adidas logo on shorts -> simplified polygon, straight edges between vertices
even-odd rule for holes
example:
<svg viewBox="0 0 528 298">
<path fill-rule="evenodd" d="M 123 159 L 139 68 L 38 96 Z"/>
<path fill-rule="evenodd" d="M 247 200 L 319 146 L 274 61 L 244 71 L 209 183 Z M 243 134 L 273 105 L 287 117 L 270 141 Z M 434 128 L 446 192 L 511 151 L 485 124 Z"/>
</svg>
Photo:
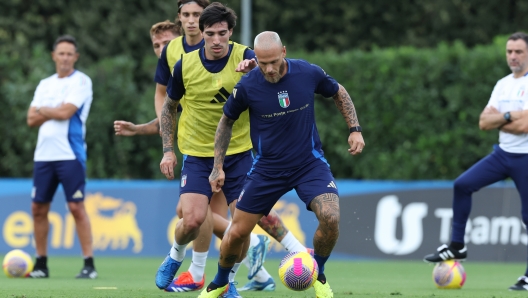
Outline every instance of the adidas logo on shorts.
<svg viewBox="0 0 528 298">
<path fill-rule="evenodd" d="M 82 192 L 79 190 L 78 190 L 73 194 L 72 198 L 75 199 L 82 199 L 84 197 Z"/>
</svg>

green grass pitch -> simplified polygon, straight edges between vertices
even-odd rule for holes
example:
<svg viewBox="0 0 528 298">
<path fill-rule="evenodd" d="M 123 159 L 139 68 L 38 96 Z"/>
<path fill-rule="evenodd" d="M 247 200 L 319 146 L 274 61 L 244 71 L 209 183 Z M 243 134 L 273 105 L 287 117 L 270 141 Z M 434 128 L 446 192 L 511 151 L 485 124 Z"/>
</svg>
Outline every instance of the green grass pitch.
<svg viewBox="0 0 528 298">
<path fill-rule="evenodd" d="M 431 275 L 433 266 L 417 261 L 334 261 L 328 262 L 325 270 L 328 280 L 334 291 L 334 297 L 370 297 L 496 297 L 528 297 L 528 292 L 511 292 L 507 290 L 525 270 L 525 264 L 497 263 L 479 263 L 469 262 L 463 263 L 467 273 L 466 285 L 460 290 L 441 290 L 434 287 Z M 0 274 L 0 297 L 20 298 L 43 297 L 198 297 L 198 292 L 184 293 L 168 293 L 158 290 L 154 283 L 154 275 L 163 258 L 148 258 L 96 257 L 95 261 L 99 276 L 96 280 L 78 280 L 74 278 L 82 266 L 81 258 L 50 256 L 48 262 L 51 278 L 37 280 L 7 278 L 4 274 Z M 303 292 L 296 292 L 286 289 L 280 282 L 277 276 L 278 260 L 272 259 L 266 262 L 266 267 L 277 283 L 276 292 L 240 292 L 246 297 L 315 297 L 313 289 Z M 206 283 L 211 281 L 216 271 L 216 258 L 211 258 L 208 263 L 206 273 Z M 245 283 L 247 271 L 244 267 L 240 269 L 237 280 L 240 286 Z M 181 269 L 187 270 L 189 263 L 186 259 Z"/>
</svg>

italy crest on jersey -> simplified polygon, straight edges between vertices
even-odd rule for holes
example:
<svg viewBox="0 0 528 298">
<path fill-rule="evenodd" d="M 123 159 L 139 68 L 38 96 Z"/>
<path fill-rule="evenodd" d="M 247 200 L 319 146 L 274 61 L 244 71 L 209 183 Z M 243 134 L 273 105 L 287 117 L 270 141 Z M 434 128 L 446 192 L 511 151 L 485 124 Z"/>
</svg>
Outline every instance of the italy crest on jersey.
<svg viewBox="0 0 528 298">
<path fill-rule="evenodd" d="M 287 92 L 285 91 L 283 91 L 279 93 L 278 96 L 279 103 L 282 108 L 287 108 L 290 104 L 289 96 Z"/>
</svg>

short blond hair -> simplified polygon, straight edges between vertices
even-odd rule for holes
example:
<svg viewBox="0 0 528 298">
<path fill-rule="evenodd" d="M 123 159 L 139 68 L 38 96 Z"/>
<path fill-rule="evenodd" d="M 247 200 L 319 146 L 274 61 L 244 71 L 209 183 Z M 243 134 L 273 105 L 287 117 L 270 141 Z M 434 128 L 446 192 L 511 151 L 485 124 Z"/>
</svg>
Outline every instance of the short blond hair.
<svg viewBox="0 0 528 298">
<path fill-rule="evenodd" d="M 168 20 L 166 20 L 162 22 L 159 22 L 153 25 L 150 30 L 150 35 L 151 37 L 166 31 L 170 31 L 175 37 L 181 36 L 181 29 L 180 25 L 174 23 Z"/>
</svg>

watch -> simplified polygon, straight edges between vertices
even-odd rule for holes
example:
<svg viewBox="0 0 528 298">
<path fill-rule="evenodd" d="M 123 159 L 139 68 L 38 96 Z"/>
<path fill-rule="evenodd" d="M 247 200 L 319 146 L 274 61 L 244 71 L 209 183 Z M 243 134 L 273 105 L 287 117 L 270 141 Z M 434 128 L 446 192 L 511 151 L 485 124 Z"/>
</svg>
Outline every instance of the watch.
<svg viewBox="0 0 528 298">
<path fill-rule="evenodd" d="M 506 112 L 504 115 L 504 119 L 508 122 L 511 122 L 512 121 L 510 112 Z"/>
<path fill-rule="evenodd" d="M 357 132 L 362 132 L 362 130 L 361 126 L 353 126 L 355 127 L 350 127 L 349 130 L 350 133 Z"/>
</svg>

